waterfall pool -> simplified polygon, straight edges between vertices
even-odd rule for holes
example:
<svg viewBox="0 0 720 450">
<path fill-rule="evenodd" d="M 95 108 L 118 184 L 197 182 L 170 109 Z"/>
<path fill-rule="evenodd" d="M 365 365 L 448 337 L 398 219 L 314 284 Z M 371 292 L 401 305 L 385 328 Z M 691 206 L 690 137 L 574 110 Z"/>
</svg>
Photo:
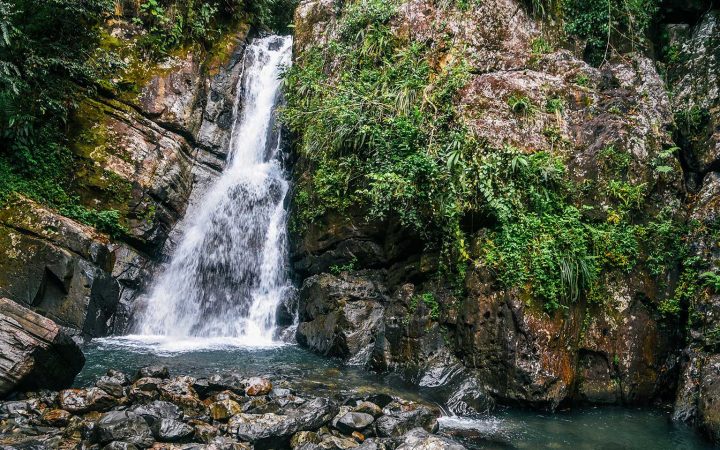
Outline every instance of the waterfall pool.
<svg viewBox="0 0 720 450">
<path fill-rule="evenodd" d="M 128 336 L 94 340 L 85 347 L 86 365 L 75 381 L 78 387 L 89 386 L 110 367 L 132 374 L 142 366 L 157 364 L 168 366 L 172 374 L 186 374 L 199 377 L 232 370 L 245 375 L 268 375 L 274 379 L 285 378 L 320 395 L 331 396 L 337 392 L 385 393 L 437 403 L 434 392 L 407 385 L 395 376 L 380 376 L 355 367 L 341 365 L 341 361 L 316 355 L 295 345 L 271 344 L 264 347 L 243 347 L 240 341 L 229 339 L 180 339 L 146 336 Z M 499 409 L 483 418 L 445 417 L 441 419 L 442 430 L 460 440 L 470 449 L 713 449 L 690 428 L 671 423 L 668 411 L 657 409 L 606 407 L 599 408 L 579 408 L 551 413 L 513 409 Z"/>
</svg>

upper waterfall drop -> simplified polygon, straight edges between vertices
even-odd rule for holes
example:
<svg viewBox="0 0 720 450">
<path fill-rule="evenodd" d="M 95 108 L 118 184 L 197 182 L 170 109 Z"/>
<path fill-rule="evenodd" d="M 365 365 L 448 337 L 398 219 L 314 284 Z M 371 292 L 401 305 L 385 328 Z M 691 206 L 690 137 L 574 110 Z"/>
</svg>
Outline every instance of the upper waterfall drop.
<svg viewBox="0 0 720 450">
<path fill-rule="evenodd" d="M 221 337 L 241 338 L 244 345 L 263 345 L 272 343 L 276 329 L 276 312 L 279 305 L 294 289 L 288 277 L 286 215 L 284 201 L 290 185 L 281 164 L 279 131 L 274 127 L 276 107 L 281 97 L 281 69 L 291 63 L 292 37 L 269 36 L 254 39 L 245 51 L 237 102 L 241 105 L 232 131 L 228 162 L 225 169 L 184 223 L 182 236 L 167 267 L 157 280 L 151 292 L 145 309 L 137 317 L 133 331 L 143 335 L 214 338 Z"/>
</svg>

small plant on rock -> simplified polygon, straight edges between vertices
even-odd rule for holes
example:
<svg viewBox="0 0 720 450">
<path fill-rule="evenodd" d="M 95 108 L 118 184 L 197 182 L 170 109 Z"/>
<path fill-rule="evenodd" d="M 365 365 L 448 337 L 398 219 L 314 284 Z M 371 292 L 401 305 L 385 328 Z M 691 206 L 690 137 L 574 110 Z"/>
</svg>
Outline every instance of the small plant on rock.
<svg viewBox="0 0 720 450">
<path fill-rule="evenodd" d="M 524 116 L 528 116 L 532 115 L 535 111 L 535 107 L 532 103 L 530 99 L 526 95 L 512 94 L 508 100 L 508 104 L 513 113 Z"/>
</svg>

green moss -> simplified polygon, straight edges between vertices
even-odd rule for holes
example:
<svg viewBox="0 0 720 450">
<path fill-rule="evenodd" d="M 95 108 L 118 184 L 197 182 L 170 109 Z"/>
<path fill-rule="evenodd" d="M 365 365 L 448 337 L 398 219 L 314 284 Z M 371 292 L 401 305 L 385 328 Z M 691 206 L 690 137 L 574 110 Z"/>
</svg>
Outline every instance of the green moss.
<svg viewBox="0 0 720 450">
<path fill-rule="evenodd" d="M 419 295 L 415 295 L 410 299 L 409 308 L 409 313 L 412 314 L 416 311 L 419 304 L 422 302 L 429 312 L 430 319 L 437 321 L 440 317 L 440 305 L 434 294 L 430 292 L 426 292 Z"/>
</svg>

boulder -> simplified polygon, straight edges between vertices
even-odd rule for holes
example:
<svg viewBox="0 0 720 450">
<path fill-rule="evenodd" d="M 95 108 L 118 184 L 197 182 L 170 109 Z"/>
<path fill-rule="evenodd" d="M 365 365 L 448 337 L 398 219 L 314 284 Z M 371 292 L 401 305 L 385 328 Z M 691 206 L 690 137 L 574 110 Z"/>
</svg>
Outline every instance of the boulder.
<svg viewBox="0 0 720 450">
<path fill-rule="evenodd" d="M 361 431 L 365 429 L 373 423 L 375 419 L 374 419 L 373 415 L 360 412 L 347 412 L 340 417 L 334 422 L 334 426 L 340 431 L 345 434 L 351 434 L 355 431 Z"/>
<path fill-rule="evenodd" d="M 106 445 L 101 449 L 106 450 L 138 450 L 138 447 L 133 444 L 126 442 L 117 441 L 113 441 Z"/>
<path fill-rule="evenodd" d="M 224 400 L 220 400 L 210 404 L 208 407 L 211 416 L 213 420 L 224 421 L 228 420 L 231 417 L 241 412 L 243 408 L 237 402 L 229 399 Z"/>
<path fill-rule="evenodd" d="M 42 421 L 47 424 L 54 427 L 62 427 L 67 425 L 72 415 L 70 412 L 60 409 L 46 409 L 42 414 Z"/>
<path fill-rule="evenodd" d="M 91 411 L 105 411 L 118 404 L 116 399 L 103 390 L 96 387 L 85 389 L 67 389 L 60 392 L 59 399 L 60 407 L 65 410 L 74 413 L 83 413 Z"/>
<path fill-rule="evenodd" d="M 69 386 L 83 366 L 85 359 L 78 345 L 54 322 L 8 299 L 2 298 L 0 304 L 0 398 L 15 390 L 35 390 L 43 388 L 59 389 Z"/>
<path fill-rule="evenodd" d="M 419 427 L 431 433 L 437 432 L 439 428 L 437 418 L 438 414 L 426 406 L 417 404 L 402 405 L 398 403 L 387 405 L 384 411 L 386 415 L 382 416 L 375 420 L 374 427 L 377 436 L 382 437 L 395 438 L 403 435 L 409 431 Z"/>
<path fill-rule="evenodd" d="M 377 330 L 381 324 L 384 309 L 382 303 L 385 298 L 385 286 L 375 277 L 362 274 L 353 274 L 343 273 L 338 276 L 327 274 L 316 275 L 305 280 L 299 294 L 299 307 L 300 323 L 297 330 L 297 338 L 299 343 L 319 353 L 351 360 L 353 364 L 363 365 L 367 363 Z"/>
<path fill-rule="evenodd" d="M 300 431 L 309 431 L 317 429 L 330 422 L 333 417 L 338 413 L 338 407 L 328 399 L 318 398 L 307 403 L 300 408 L 287 410 L 284 414 L 267 413 L 263 414 L 247 414 L 243 413 L 233 416 L 230 420 L 227 427 L 228 433 L 254 445 L 256 449 L 269 448 L 288 445 L 292 435 Z"/>
<path fill-rule="evenodd" d="M 143 448 L 151 446 L 154 441 L 151 429 L 143 418 L 135 413 L 124 411 L 112 411 L 105 414 L 97 423 L 95 427 L 95 435 L 98 442 L 102 444 L 107 444 L 114 441 L 120 441 L 135 445 Z"/>
<path fill-rule="evenodd" d="M 245 393 L 249 396 L 260 396 L 269 394 L 272 389 L 272 383 L 268 379 L 264 378 L 256 377 L 251 377 L 247 382 L 247 386 L 245 389 Z"/>
<path fill-rule="evenodd" d="M 381 407 L 374 403 L 369 401 L 361 401 L 354 409 L 356 412 L 369 414 L 376 418 L 383 414 Z"/>
<path fill-rule="evenodd" d="M 167 367 L 163 366 L 156 365 L 154 366 L 148 366 L 140 368 L 137 373 L 135 379 L 138 380 L 142 378 L 150 378 L 165 379 L 169 378 L 169 371 Z"/>
<path fill-rule="evenodd" d="M 153 435 L 157 440 L 165 442 L 176 442 L 186 439 L 194 433 L 194 428 L 178 420 L 164 418 L 160 418 L 155 420 L 151 428 Z"/>
<path fill-rule="evenodd" d="M 156 421 L 162 419 L 179 420 L 182 418 L 183 414 L 179 407 L 172 403 L 164 401 L 157 400 L 146 404 L 135 406 L 131 411 L 136 414 L 142 416 L 151 425 Z"/>
<path fill-rule="evenodd" d="M 116 397 L 122 397 L 125 393 L 125 387 L 130 384 L 130 381 L 126 374 L 119 371 L 110 370 L 106 375 L 101 377 L 96 381 L 95 386 Z"/>
<path fill-rule="evenodd" d="M 466 447 L 444 436 L 433 435 L 421 428 L 414 428 L 401 437 L 401 443 L 396 450 L 466 450 Z"/>
</svg>

